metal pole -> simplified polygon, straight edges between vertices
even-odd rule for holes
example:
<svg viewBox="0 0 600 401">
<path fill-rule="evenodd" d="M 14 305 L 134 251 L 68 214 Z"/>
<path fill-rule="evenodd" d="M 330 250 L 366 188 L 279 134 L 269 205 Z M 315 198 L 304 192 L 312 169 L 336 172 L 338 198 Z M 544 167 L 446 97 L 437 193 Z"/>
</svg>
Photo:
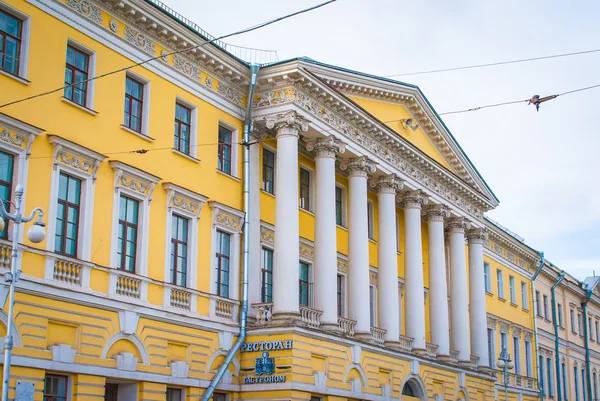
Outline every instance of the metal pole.
<svg viewBox="0 0 600 401">
<path fill-rule="evenodd" d="M 504 369 L 504 375 L 505 393 L 505 400 L 508 401 L 508 381 L 509 383 L 508 376 L 508 369 L 505 362 Z"/>
<path fill-rule="evenodd" d="M 4 357 L 3 374 L 2 401 L 8 401 L 9 382 L 10 376 L 12 350 L 13 346 L 13 331 L 12 324 L 13 320 L 14 300 L 15 284 L 18 278 L 18 268 L 17 264 L 18 252 L 18 243 L 20 227 L 22 221 L 20 212 L 23 189 L 19 184 L 15 192 L 15 219 L 9 219 L 14 221 L 14 228 L 12 246 L 12 253 L 11 258 L 12 260 L 10 277 L 6 277 L 9 282 L 9 296 L 8 315 L 6 327 L 7 327 L 7 334 L 4 343 Z M 3 214 L 8 217 L 6 213 Z"/>
</svg>

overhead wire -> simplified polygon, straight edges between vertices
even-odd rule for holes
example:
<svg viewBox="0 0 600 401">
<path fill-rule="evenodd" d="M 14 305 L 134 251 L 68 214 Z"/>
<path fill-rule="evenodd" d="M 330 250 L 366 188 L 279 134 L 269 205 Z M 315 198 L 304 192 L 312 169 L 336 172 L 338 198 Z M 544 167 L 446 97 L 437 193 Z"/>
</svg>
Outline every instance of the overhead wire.
<svg viewBox="0 0 600 401">
<path fill-rule="evenodd" d="M 337 1 L 338 0 L 329 0 L 311 7 L 294 12 L 256 25 L 231 33 L 220 36 L 200 44 L 169 53 L 153 57 L 120 69 L 113 70 L 103 74 L 62 86 L 58 88 L 23 98 L 0 105 L 0 109 L 12 105 L 52 94 L 58 92 L 63 91 L 68 88 L 102 78 L 137 67 L 162 58 L 191 51 L 220 40 L 250 32 L 267 26 L 291 17 L 311 11 Z"/>
<path fill-rule="evenodd" d="M 583 51 L 559 54 L 555 55 L 544 56 L 529 58 L 481 64 L 472 65 L 439 69 L 405 73 L 382 76 L 386 78 L 390 78 L 404 76 L 408 76 L 430 74 L 436 73 L 471 69 L 495 66 L 528 62 L 556 58 L 566 57 L 600 52 L 600 49 L 592 49 Z"/>
</svg>

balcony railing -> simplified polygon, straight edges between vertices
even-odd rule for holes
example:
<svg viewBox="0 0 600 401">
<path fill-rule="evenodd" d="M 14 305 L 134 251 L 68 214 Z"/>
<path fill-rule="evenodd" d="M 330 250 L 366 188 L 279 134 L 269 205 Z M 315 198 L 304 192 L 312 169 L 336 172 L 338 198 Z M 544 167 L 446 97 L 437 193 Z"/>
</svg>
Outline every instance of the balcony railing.
<svg viewBox="0 0 600 401">
<path fill-rule="evenodd" d="M 323 312 L 319 310 L 308 307 L 309 306 L 300 305 L 300 312 L 301 322 L 308 327 L 313 328 L 319 328 L 320 324 L 320 320 Z"/>
<path fill-rule="evenodd" d="M 356 323 L 356 321 L 343 317 L 338 317 L 338 323 L 339 329 L 342 335 L 349 337 L 354 337 L 354 330 Z"/>
<path fill-rule="evenodd" d="M 380 328 L 372 326 L 370 327 L 371 341 L 374 343 L 378 345 L 384 345 L 384 336 L 387 331 L 387 330 Z"/>
<path fill-rule="evenodd" d="M 507 374 L 509 386 L 517 388 L 525 389 L 530 390 L 536 390 L 536 379 L 531 377 L 523 376 L 508 372 Z M 498 384 L 504 384 L 503 370 L 497 370 L 497 376 Z"/>
<path fill-rule="evenodd" d="M 471 355 L 470 358 L 470 363 L 476 368 L 478 366 L 480 357 L 473 355 Z"/>
<path fill-rule="evenodd" d="M 450 350 L 450 358 L 455 361 L 458 361 L 459 355 L 459 351 L 457 350 Z"/>
<path fill-rule="evenodd" d="M 426 343 L 426 355 L 427 357 L 435 359 L 437 356 L 438 345 L 429 343 Z"/>
<path fill-rule="evenodd" d="M 141 294 L 142 280 L 138 278 L 126 275 L 120 274 L 117 276 L 116 289 L 116 294 L 132 298 L 139 299 L 141 298 Z"/>
<path fill-rule="evenodd" d="M 0 243 L 0 268 L 3 268 L 10 269 L 11 264 L 12 248 L 10 244 L 11 243 Z"/>
<path fill-rule="evenodd" d="M 232 300 L 218 297 L 219 298 L 215 298 L 215 316 L 227 319 L 232 319 L 234 316 L 235 307 L 236 303 Z"/>
<path fill-rule="evenodd" d="M 411 352 L 412 350 L 412 346 L 414 339 L 406 336 L 400 335 L 399 337 L 400 349 L 405 352 Z"/>
<path fill-rule="evenodd" d="M 176 308 L 187 310 L 191 310 L 191 305 L 192 293 L 188 291 L 182 289 L 172 288 L 170 296 L 170 306 Z"/>
<path fill-rule="evenodd" d="M 65 283 L 70 285 L 81 286 L 82 276 L 83 264 L 74 262 L 66 259 L 57 258 L 54 263 L 53 275 L 53 279 L 59 282 Z"/>
</svg>

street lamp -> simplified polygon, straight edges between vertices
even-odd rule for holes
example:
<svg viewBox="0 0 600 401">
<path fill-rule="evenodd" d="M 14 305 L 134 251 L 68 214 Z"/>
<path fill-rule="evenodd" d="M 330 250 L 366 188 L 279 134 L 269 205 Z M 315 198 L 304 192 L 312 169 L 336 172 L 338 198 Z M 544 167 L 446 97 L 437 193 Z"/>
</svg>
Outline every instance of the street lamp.
<svg viewBox="0 0 600 401">
<path fill-rule="evenodd" d="M 510 355 L 507 350 L 507 346 L 503 346 L 497 362 L 497 366 L 503 369 L 503 378 L 505 389 L 505 397 L 506 401 L 508 401 L 508 387 L 509 381 L 508 374 L 508 370 L 512 370 L 514 368 L 514 364 L 510 357 Z"/>
<path fill-rule="evenodd" d="M 21 225 L 30 221 L 38 214 L 38 220 L 28 229 L 27 234 L 28 239 L 34 243 L 39 243 L 44 240 L 46 234 L 44 228 L 45 225 L 42 220 L 43 216 L 43 210 L 36 207 L 28 217 L 21 213 L 21 204 L 24 191 L 22 185 L 17 185 L 15 191 L 15 213 L 9 213 L 4 206 L 4 201 L 0 202 L 1 207 L 0 214 L 0 232 L 4 230 L 6 224 L 4 218 L 14 222 L 11 259 L 11 268 L 10 272 L 5 273 L 5 282 L 9 282 L 9 306 L 8 304 L 7 332 L 4 343 L 4 359 L 3 372 L 2 401 L 8 401 L 8 393 L 10 373 L 13 342 L 12 329 L 15 284 L 19 279 L 21 272 L 17 265 L 18 255 L 18 243 Z"/>
</svg>

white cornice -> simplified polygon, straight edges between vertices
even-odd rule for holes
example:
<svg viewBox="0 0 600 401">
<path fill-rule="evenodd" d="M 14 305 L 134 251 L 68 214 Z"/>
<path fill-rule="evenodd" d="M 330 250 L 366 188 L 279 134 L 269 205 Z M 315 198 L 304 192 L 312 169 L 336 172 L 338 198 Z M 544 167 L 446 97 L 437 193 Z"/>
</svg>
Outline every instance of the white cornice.
<svg viewBox="0 0 600 401">
<path fill-rule="evenodd" d="M 505 248 L 510 252 L 515 254 L 522 259 L 529 262 L 534 271 L 538 267 L 540 260 L 539 255 L 525 244 L 519 241 L 515 238 L 485 219 L 485 225 L 489 236 L 489 240 Z"/>
</svg>

